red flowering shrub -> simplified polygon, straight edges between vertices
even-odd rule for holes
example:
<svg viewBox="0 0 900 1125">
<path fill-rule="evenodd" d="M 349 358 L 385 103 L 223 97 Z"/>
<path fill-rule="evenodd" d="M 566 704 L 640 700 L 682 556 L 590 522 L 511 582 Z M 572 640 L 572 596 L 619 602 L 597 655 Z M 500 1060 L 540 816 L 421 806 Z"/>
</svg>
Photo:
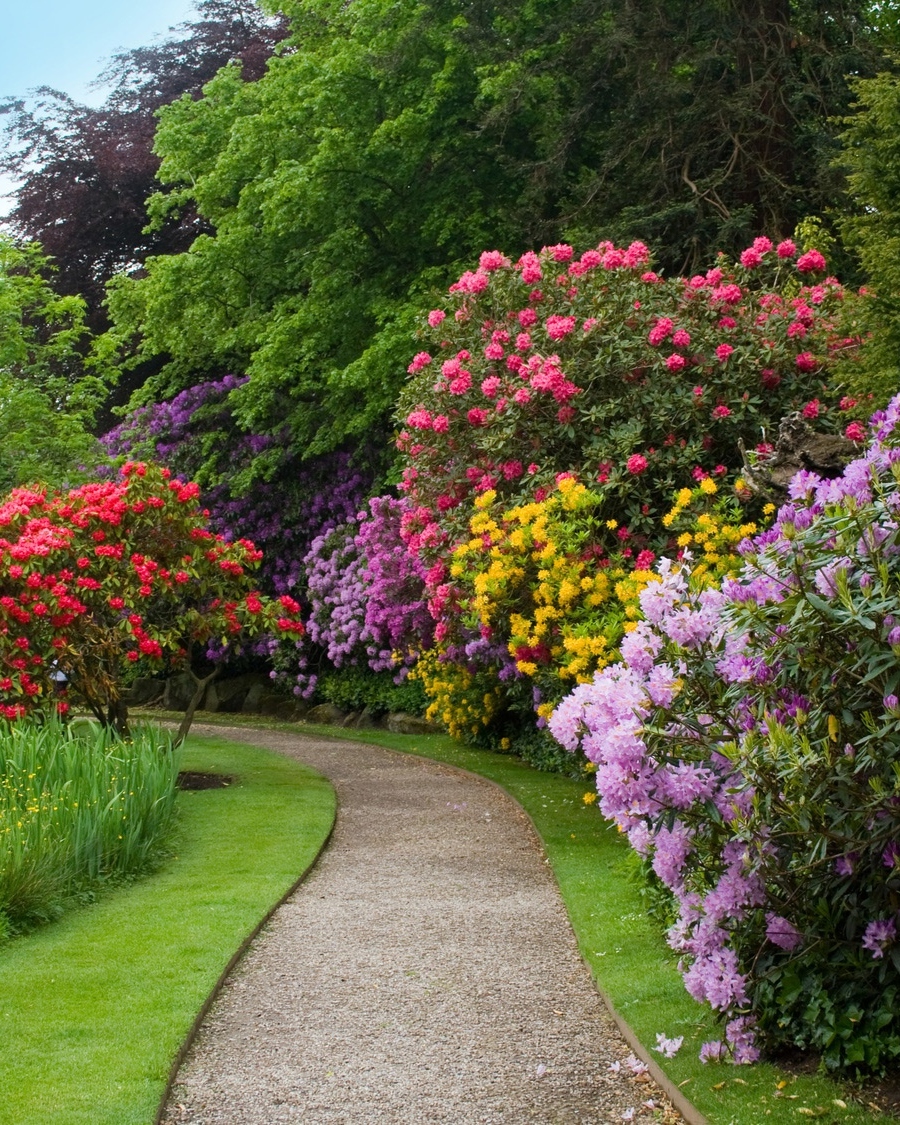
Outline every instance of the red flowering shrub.
<svg viewBox="0 0 900 1125">
<path fill-rule="evenodd" d="M 129 664 L 143 662 L 151 668 L 175 667 L 189 660 L 192 647 L 214 638 L 224 644 L 258 632 L 300 635 L 299 607 L 290 597 L 270 600 L 257 594 L 251 575 L 262 555 L 247 539 L 232 544 L 206 530 L 207 514 L 198 507 L 199 486 L 171 478 L 168 471 L 152 464 L 128 463 L 118 481 L 91 483 L 61 496 L 18 488 L 0 506 L 0 714 L 13 720 L 51 698 L 54 674 L 65 673 L 72 693 L 106 723 L 119 725 L 123 673 Z"/>
<path fill-rule="evenodd" d="M 414 357 L 399 409 L 403 427 L 397 442 L 405 460 L 404 486 L 412 503 L 404 531 L 411 549 L 433 560 L 465 535 L 475 496 L 493 489 L 502 500 L 544 499 L 560 472 L 574 472 L 588 487 L 600 484 L 607 510 L 631 536 L 658 535 L 658 520 L 675 490 L 710 475 L 721 477 L 740 464 L 739 438 L 752 450 L 791 409 L 817 415 L 818 425 L 831 426 L 829 376 L 836 354 L 854 343 L 839 337 L 837 322 L 846 293 L 833 277 L 820 277 L 826 262 L 817 250 L 801 255 L 789 240 L 776 247 L 762 237 L 733 266 L 724 259 L 702 276 L 665 279 L 650 270 L 648 249 L 639 242 L 622 251 L 605 242 L 577 257 L 570 246 L 560 245 L 525 254 L 515 265 L 494 250 L 450 288 L 449 310 L 432 309 L 422 330 L 432 346 Z"/>
</svg>

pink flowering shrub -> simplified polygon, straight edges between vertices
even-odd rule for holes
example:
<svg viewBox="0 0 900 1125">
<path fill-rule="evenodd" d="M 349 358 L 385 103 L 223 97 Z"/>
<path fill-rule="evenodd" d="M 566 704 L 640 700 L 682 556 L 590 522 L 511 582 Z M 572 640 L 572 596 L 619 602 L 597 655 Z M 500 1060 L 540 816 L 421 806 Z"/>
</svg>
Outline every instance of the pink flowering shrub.
<svg viewBox="0 0 900 1125">
<path fill-rule="evenodd" d="M 630 535 L 652 535 L 674 489 L 711 475 L 720 477 L 740 464 L 739 438 L 752 450 L 788 412 L 815 402 L 819 425 L 829 428 L 833 401 L 828 379 L 837 354 L 850 345 L 837 332 L 845 291 L 834 278 L 824 276 L 825 260 L 816 250 L 802 255 L 787 241 L 776 247 L 761 237 L 737 266 L 724 259 L 703 275 L 666 279 L 651 271 L 648 248 L 637 242 L 622 250 L 604 242 L 580 255 L 564 244 L 525 254 L 515 263 L 492 251 L 450 288 L 448 308 L 432 310 L 422 331 L 427 348 L 414 357 L 399 409 L 403 486 L 410 501 L 403 532 L 412 550 L 433 561 L 464 536 L 475 496 L 493 489 L 502 501 L 542 500 L 561 472 L 574 472 L 584 484 L 602 486 L 609 511 Z"/>
<path fill-rule="evenodd" d="M 870 448 L 833 481 L 800 472 L 773 527 L 743 544 L 744 568 L 718 590 L 692 586 L 687 567 L 665 562 L 639 597 L 644 619 L 621 641 L 622 660 L 573 690 L 549 719 L 551 732 L 569 750 L 581 749 L 596 765 L 601 811 L 616 821 L 674 899 L 677 919 L 669 934 L 690 993 L 723 1014 L 726 1044 L 735 1061 L 753 1061 L 762 1045 L 816 1049 L 829 1069 L 882 1071 L 900 1056 L 900 841 L 900 610 L 900 449 L 892 444 L 900 410 L 900 396 L 874 420 Z M 721 1057 L 723 1047 L 709 1043 L 703 1057 Z"/>
</svg>

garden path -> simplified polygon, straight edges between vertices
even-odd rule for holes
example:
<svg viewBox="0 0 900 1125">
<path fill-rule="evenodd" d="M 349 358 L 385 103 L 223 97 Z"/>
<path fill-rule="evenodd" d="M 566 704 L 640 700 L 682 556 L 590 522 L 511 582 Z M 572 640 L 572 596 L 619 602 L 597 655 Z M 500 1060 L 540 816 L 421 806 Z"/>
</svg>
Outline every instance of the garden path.
<svg viewBox="0 0 900 1125">
<path fill-rule="evenodd" d="M 340 810 L 332 840 L 309 877 L 266 926 L 221 991 L 177 1077 L 163 1120 L 166 1125 L 274 1125 L 302 1121 L 307 1125 L 522 1123 L 600 1125 L 627 1120 L 680 1121 L 645 1074 L 636 1078 L 625 1062 L 630 1053 L 581 960 L 559 893 L 530 822 L 518 805 L 493 784 L 449 767 L 369 745 L 279 732 L 195 726 L 196 732 L 227 736 L 294 756 L 326 775 L 337 789 Z"/>
</svg>

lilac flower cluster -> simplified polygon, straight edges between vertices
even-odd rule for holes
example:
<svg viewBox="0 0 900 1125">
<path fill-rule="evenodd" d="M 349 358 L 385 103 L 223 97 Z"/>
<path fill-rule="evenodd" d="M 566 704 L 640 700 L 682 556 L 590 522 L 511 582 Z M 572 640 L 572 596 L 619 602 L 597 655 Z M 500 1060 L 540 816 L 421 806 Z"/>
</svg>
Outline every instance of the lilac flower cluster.
<svg viewBox="0 0 900 1125">
<path fill-rule="evenodd" d="M 424 594 L 424 566 L 407 551 L 400 535 L 401 520 L 408 502 L 383 495 L 369 500 L 368 505 L 352 519 L 317 535 L 303 561 L 310 612 L 305 643 L 301 646 L 307 659 L 294 677 L 294 692 L 307 698 L 315 688 L 316 675 L 308 670 L 308 645 L 319 645 L 335 668 L 364 664 L 374 672 L 393 671 L 395 682 L 402 682 L 421 651 L 430 646 L 434 629 Z"/>
<path fill-rule="evenodd" d="M 670 933 L 689 992 L 725 1015 L 725 1044 L 705 1044 L 701 1057 L 750 1061 L 758 1056 L 758 1039 L 819 1048 L 828 1067 L 884 1067 L 894 1051 L 900 1024 L 889 999 L 900 985 L 897 951 L 900 804 L 896 780 L 900 772 L 900 618 L 900 449 L 892 443 L 900 412 L 900 396 L 872 420 L 871 446 L 835 480 L 800 472 L 772 528 L 741 545 L 744 569 L 718 591 L 691 583 L 688 558 L 679 568 L 665 560 L 641 599 L 643 619 L 622 641 L 622 664 L 609 667 L 561 701 L 550 721 L 551 732 L 569 751 L 580 747 L 595 764 L 600 809 L 617 823 L 672 896 L 678 918 Z M 837 1036 L 829 1011 L 861 1011 Z"/>
</svg>

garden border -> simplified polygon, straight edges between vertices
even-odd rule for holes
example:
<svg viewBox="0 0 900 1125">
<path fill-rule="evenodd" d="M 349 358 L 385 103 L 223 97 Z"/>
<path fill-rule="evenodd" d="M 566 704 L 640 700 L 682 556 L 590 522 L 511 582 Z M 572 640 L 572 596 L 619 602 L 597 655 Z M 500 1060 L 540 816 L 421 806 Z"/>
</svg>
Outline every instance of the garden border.
<svg viewBox="0 0 900 1125">
<path fill-rule="evenodd" d="M 312 859 L 297 879 L 269 909 L 242 941 L 225 966 L 198 1011 L 184 1039 L 173 1057 L 166 1082 L 153 1121 L 153 1125 L 161 1125 L 178 1073 L 198 1035 L 203 1022 L 225 985 L 230 975 L 243 958 L 252 943 L 281 906 L 298 890 L 314 869 L 331 841 L 340 808 L 337 792 L 330 779 L 326 778 L 335 793 L 335 809 L 328 832 Z M 163 721 L 160 726 L 171 725 Z M 310 769 L 305 763 L 299 763 Z"/>
</svg>

